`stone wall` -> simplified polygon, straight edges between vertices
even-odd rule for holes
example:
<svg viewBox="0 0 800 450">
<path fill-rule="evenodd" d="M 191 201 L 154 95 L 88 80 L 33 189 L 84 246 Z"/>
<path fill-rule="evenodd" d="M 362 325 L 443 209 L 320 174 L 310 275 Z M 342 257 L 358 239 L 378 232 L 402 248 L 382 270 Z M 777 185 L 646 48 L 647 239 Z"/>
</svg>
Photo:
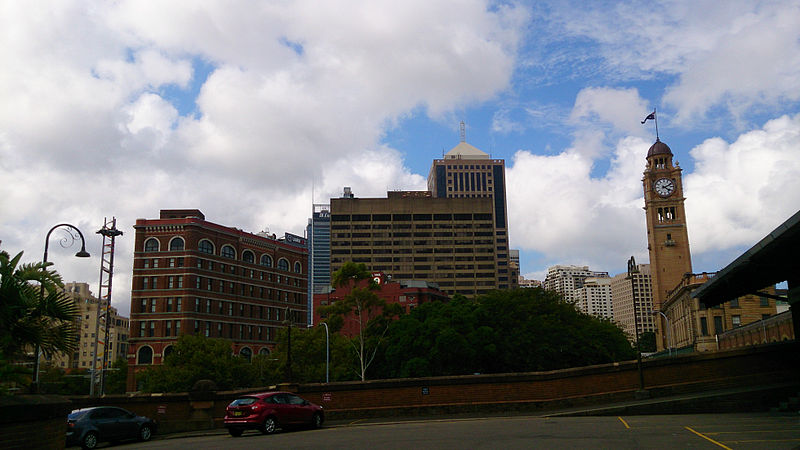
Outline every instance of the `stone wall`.
<svg viewBox="0 0 800 450">
<path fill-rule="evenodd" d="M 67 417 L 72 408 L 69 399 L 60 396 L 50 395 L 17 395 L 0 397 L 0 448 L 7 449 L 64 449 L 66 441 Z"/>
</svg>

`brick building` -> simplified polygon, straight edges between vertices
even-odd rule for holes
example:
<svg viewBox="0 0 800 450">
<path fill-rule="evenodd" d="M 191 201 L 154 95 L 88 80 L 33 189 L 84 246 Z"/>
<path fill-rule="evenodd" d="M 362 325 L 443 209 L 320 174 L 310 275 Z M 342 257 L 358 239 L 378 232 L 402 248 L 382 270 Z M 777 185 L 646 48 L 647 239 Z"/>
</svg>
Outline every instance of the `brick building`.
<svg viewBox="0 0 800 450">
<path fill-rule="evenodd" d="M 276 328 L 283 327 L 287 318 L 299 326 L 306 326 L 308 267 L 306 242 L 294 244 L 294 239 L 279 239 L 266 233 L 254 234 L 207 221 L 201 211 L 190 210 L 161 210 L 159 219 L 138 219 L 134 227 L 136 231 L 131 300 L 128 391 L 137 390 L 135 372 L 152 364 L 160 364 L 180 334 L 188 333 L 231 340 L 234 354 L 249 358 L 255 353 L 268 354 L 275 344 Z"/>
<path fill-rule="evenodd" d="M 446 301 L 450 298 L 446 293 L 439 289 L 435 283 L 424 281 L 410 280 L 392 281 L 383 272 L 373 272 L 373 279 L 377 282 L 378 288 L 375 292 L 377 296 L 386 301 L 387 304 L 400 304 L 406 314 L 421 304 L 436 301 Z M 352 291 L 351 285 L 331 290 L 326 293 L 314 293 L 314 324 L 318 324 L 323 318 L 318 308 L 330 305 L 337 301 L 342 299 Z M 358 334 L 357 322 L 346 318 L 340 333 L 351 338 Z M 358 287 L 367 287 L 367 281 L 360 283 Z"/>
</svg>

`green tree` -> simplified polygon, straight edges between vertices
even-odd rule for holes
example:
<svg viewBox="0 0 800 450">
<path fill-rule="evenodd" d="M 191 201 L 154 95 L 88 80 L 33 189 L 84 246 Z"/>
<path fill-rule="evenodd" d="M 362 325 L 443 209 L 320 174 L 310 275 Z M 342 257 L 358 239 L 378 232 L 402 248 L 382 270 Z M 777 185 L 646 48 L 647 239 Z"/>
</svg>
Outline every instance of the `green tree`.
<svg viewBox="0 0 800 450">
<path fill-rule="evenodd" d="M 106 374 L 105 389 L 105 394 L 124 394 L 126 391 L 126 384 L 128 368 L 127 360 L 123 357 L 119 358 L 111 364 L 110 369 Z"/>
<path fill-rule="evenodd" d="M 651 331 L 647 331 L 640 334 L 639 339 L 639 346 L 642 352 L 646 353 L 651 352 L 656 352 L 657 348 L 656 341 L 656 337 L 655 333 Z"/>
<path fill-rule="evenodd" d="M 40 392 L 64 395 L 86 395 L 89 391 L 89 376 L 87 369 L 74 369 L 68 373 L 64 369 L 57 367 L 43 364 L 40 376 Z"/>
<path fill-rule="evenodd" d="M 60 352 L 70 353 L 77 344 L 77 332 L 74 321 L 79 313 L 73 300 L 62 290 L 63 284 L 59 274 L 48 268 L 52 263 L 19 264 L 22 252 L 11 258 L 7 252 L 0 250 L 0 379 L 6 381 L 21 380 L 23 375 L 20 369 L 10 362 L 23 358 L 26 352 L 33 350 L 38 345 L 44 354 L 51 355 Z"/>
<path fill-rule="evenodd" d="M 341 318 L 344 324 L 350 323 L 354 324 L 356 334 L 351 341 L 358 363 L 357 373 L 362 381 L 366 381 L 366 371 L 375 359 L 392 317 L 397 316 L 400 312 L 400 306 L 395 304 L 389 305 L 374 293 L 379 287 L 363 263 L 347 262 L 338 270 L 332 274 L 332 285 L 337 288 L 351 288 L 350 292 L 341 300 L 321 309 L 322 313 L 333 318 Z M 358 286 L 366 283 L 366 287 Z"/>
<path fill-rule="evenodd" d="M 326 357 L 326 342 L 325 331 L 322 326 L 309 329 L 293 328 L 292 333 L 292 360 L 294 381 L 304 383 L 325 381 Z M 254 365 L 258 365 L 259 377 L 262 385 L 272 385 L 284 381 L 283 377 L 286 372 L 287 353 L 286 328 L 279 330 L 276 337 L 276 345 L 270 355 L 259 355 L 259 360 L 254 360 Z M 330 360 L 329 375 L 330 381 L 347 381 L 355 379 L 352 369 L 355 363 L 354 354 L 351 349 L 350 339 L 337 333 L 330 333 Z"/>
<path fill-rule="evenodd" d="M 150 367 L 138 375 L 144 380 L 143 390 L 147 392 L 188 392 L 198 380 L 210 380 L 214 382 L 219 390 L 227 390 L 252 386 L 257 379 L 254 367 L 243 358 L 233 355 L 230 341 L 193 335 L 181 335 L 175 346 L 173 352 L 168 355 L 162 365 Z"/>
</svg>

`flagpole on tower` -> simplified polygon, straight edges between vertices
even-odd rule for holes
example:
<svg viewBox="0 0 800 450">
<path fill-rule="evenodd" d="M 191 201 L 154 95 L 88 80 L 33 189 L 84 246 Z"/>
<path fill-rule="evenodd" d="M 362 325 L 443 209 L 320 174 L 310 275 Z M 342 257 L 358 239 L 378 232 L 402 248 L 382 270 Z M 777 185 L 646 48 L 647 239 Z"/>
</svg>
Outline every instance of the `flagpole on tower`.
<svg viewBox="0 0 800 450">
<path fill-rule="evenodd" d="M 659 136 L 657 122 L 657 117 L 656 110 L 654 107 L 654 111 L 643 119 L 640 124 L 644 124 L 649 120 L 653 119 L 655 123 L 656 133 L 656 140 L 659 141 Z"/>
</svg>

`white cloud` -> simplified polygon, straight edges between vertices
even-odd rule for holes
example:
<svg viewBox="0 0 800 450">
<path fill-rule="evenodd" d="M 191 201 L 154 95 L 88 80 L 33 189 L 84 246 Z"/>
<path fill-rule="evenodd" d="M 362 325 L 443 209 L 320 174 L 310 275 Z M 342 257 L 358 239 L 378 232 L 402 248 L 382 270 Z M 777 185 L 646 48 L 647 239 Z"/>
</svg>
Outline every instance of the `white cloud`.
<svg viewBox="0 0 800 450">
<path fill-rule="evenodd" d="M 686 190 L 686 206 L 690 240 L 692 251 L 700 253 L 740 246 L 748 247 L 752 245 L 800 209 L 800 155 L 797 150 L 800 139 L 800 115 L 781 117 L 767 122 L 762 129 L 747 132 L 730 144 L 719 138 L 708 139 L 690 152 L 696 163 L 694 172 L 684 175 Z"/>
<path fill-rule="evenodd" d="M 588 120 L 592 123 L 608 124 L 618 131 L 633 135 L 642 135 L 645 129 L 641 126 L 640 121 L 651 111 L 651 107 L 639 96 L 638 90 L 634 88 L 624 89 L 618 89 L 606 87 L 583 88 L 578 94 L 570 118 L 572 122 L 578 124 L 584 120 Z"/>
</svg>

